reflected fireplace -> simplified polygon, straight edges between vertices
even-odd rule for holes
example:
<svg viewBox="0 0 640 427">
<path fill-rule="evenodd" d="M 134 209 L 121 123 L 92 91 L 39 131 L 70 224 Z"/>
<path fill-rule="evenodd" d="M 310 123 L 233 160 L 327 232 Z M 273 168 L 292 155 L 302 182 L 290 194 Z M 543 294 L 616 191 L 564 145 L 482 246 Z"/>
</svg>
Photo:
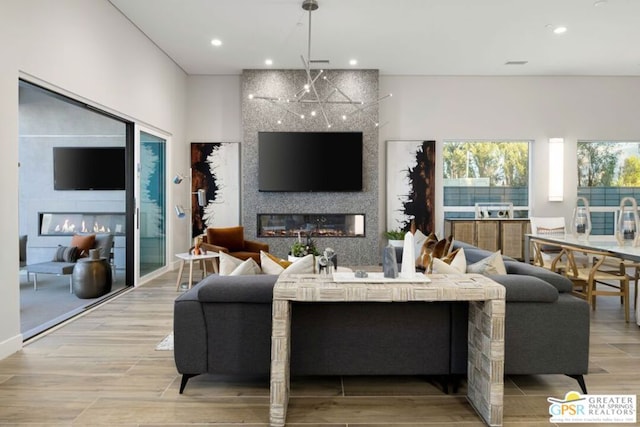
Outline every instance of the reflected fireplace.
<svg viewBox="0 0 640 427">
<path fill-rule="evenodd" d="M 258 224 L 257 231 L 258 237 L 296 237 L 300 235 L 304 236 L 311 235 L 315 237 L 365 237 L 365 214 L 258 214 L 257 219 Z"/>
<path fill-rule="evenodd" d="M 72 235 L 76 233 L 111 233 L 117 236 L 124 236 L 126 232 L 126 217 L 125 213 L 95 213 L 41 212 L 39 215 L 39 235 L 44 236 L 59 236 Z"/>
</svg>

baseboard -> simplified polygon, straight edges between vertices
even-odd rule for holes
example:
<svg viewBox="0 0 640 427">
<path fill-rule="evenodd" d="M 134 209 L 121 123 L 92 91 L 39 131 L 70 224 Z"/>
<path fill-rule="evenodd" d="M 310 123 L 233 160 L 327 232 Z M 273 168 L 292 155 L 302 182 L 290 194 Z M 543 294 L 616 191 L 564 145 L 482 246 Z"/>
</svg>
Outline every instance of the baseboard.
<svg viewBox="0 0 640 427">
<path fill-rule="evenodd" d="M 0 360 L 1 360 L 11 355 L 16 352 L 21 350 L 23 345 L 23 339 L 21 333 L 15 336 L 8 339 L 4 341 L 0 342 Z"/>
</svg>

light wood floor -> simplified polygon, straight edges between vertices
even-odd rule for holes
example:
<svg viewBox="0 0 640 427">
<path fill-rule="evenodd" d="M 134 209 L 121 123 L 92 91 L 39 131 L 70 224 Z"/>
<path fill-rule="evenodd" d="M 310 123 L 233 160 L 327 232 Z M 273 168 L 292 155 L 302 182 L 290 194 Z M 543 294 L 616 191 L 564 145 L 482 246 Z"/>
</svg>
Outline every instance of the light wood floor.
<svg viewBox="0 0 640 427">
<path fill-rule="evenodd" d="M 174 272 L 125 294 L 24 347 L 22 351 L 0 361 L 0 425 L 23 426 L 107 426 L 266 425 L 268 421 L 268 378 L 242 379 L 202 376 L 191 379 L 183 395 L 178 395 L 179 381 L 171 351 L 156 351 L 155 347 L 172 328 L 173 300 L 177 297 Z M 480 426 L 481 422 L 464 397 L 464 390 L 455 395 L 446 395 L 435 385 L 423 377 L 294 378 L 287 425 L 308 426 L 426 426 L 449 425 Z M 636 394 L 640 392 L 640 328 L 633 322 L 625 324 L 619 302 L 616 298 L 600 298 L 592 322 L 590 374 L 585 378 L 591 394 Z M 579 389 L 574 381 L 561 375 L 508 377 L 505 382 L 505 425 L 530 426 L 549 425 L 547 396 L 562 398 L 567 391 Z"/>
</svg>

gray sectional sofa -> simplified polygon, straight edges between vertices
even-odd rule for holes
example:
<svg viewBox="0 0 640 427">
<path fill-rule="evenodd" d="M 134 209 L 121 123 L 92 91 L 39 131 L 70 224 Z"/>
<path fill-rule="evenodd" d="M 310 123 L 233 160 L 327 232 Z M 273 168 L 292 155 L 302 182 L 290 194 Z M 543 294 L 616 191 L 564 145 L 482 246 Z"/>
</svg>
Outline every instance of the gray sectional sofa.
<svg viewBox="0 0 640 427">
<path fill-rule="evenodd" d="M 293 303 L 291 375 L 428 375 L 455 379 L 465 374 L 467 365 L 467 304 L 459 302 L 435 302 L 431 303 Z M 278 276 L 267 275 L 249 276 L 225 276 L 211 275 L 176 299 L 174 306 L 174 355 L 178 372 L 182 374 L 181 394 L 191 377 L 201 374 L 269 375 L 270 364 L 272 290 Z M 586 388 L 583 378 L 588 368 L 589 334 L 589 307 L 585 301 L 571 295 L 571 282 L 564 277 L 540 268 L 506 259 L 507 275 L 491 276 L 506 288 L 505 374 L 565 374 L 577 379 L 584 393 Z M 490 253 L 458 242 L 464 246 L 469 264 L 485 257 Z"/>
</svg>

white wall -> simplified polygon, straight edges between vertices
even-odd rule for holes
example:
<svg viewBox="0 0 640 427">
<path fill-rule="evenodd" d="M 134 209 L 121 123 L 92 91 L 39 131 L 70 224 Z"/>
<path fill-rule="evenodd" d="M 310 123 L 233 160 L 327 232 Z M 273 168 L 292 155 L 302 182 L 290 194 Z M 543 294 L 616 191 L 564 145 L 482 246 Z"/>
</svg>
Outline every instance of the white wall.
<svg viewBox="0 0 640 427">
<path fill-rule="evenodd" d="M 381 75 L 380 80 L 380 94 L 393 93 L 393 97 L 380 104 L 380 153 L 384 153 L 384 140 L 435 140 L 438 159 L 436 167 L 436 206 L 443 205 L 442 180 L 442 141 L 449 139 L 514 139 L 533 140 L 531 179 L 531 214 L 541 216 L 563 216 L 570 219 L 575 201 L 577 184 L 576 155 L 576 143 L 578 139 L 640 140 L 640 78 L 578 77 L 456 77 L 388 76 Z M 563 202 L 547 202 L 548 181 L 547 177 L 548 147 L 547 142 L 550 137 L 565 137 L 565 174 Z M 385 158 L 380 156 L 380 182 L 384 182 Z M 442 234 L 443 214 L 440 209 L 436 220 L 437 228 Z M 380 208 L 384 209 L 384 187 L 380 187 Z"/>
<path fill-rule="evenodd" d="M 0 115 L 2 122 L 0 129 L 0 193 L 4 207 L 0 222 L 0 241 L 15 242 L 12 250 L 10 245 L 0 258 L 0 325 L 0 359 L 21 348 L 18 260 L 18 79 L 22 77 L 138 122 L 143 122 L 171 136 L 172 143 L 181 147 L 184 142 L 184 126 L 186 106 L 186 75 L 110 4 L 105 0 L 3 0 L 0 9 L 0 39 L 3 43 L 0 65 Z M 167 157 L 176 164 L 186 164 L 186 153 L 169 145 Z M 177 226 L 175 220 L 169 227 Z"/>
<path fill-rule="evenodd" d="M 227 76 L 188 76 L 187 95 L 188 101 L 186 115 L 187 119 L 186 134 L 186 142 L 241 142 L 242 134 L 241 111 L 241 75 L 231 75 Z M 187 145 L 184 149 L 189 150 Z"/>
</svg>

